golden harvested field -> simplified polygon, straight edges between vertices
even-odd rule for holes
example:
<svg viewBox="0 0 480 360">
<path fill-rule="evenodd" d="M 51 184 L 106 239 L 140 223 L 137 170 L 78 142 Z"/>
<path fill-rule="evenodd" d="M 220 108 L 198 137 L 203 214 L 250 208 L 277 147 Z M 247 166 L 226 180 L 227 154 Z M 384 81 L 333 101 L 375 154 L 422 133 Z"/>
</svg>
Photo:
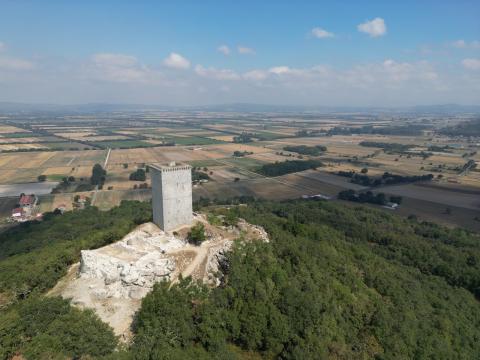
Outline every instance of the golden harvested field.
<svg viewBox="0 0 480 360">
<path fill-rule="evenodd" d="M 124 140 L 129 138 L 127 136 L 119 135 L 109 135 L 107 136 L 88 136 L 83 138 L 83 140 L 88 141 L 100 141 L 119 140 Z"/>
<path fill-rule="evenodd" d="M 88 151 L 65 151 L 53 152 L 54 156 L 48 159 L 44 166 L 50 167 L 59 166 L 69 166 L 73 167 L 78 166 L 92 166 L 96 163 L 103 164 L 107 151 L 105 150 L 92 150 Z"/>
<path fill-rule="evenodd" d="M 9 151 L 21 149 L 47 149 L 49 148 L 41 144 L 37 143 L 38 144 L 0 144 L 0 151 Z"/>
<path fill-rule="evenodd" d="M 70 175 L 73 171 L 72 172 L 72 167 L 48 167 L 50 168 L 46 168 L 42 173 L 44 175 Z"/>
<path fill-rule="evenodd" d="M 440 154 L 438 155 L 434 155 L 428 158 L 427 160 L 436 164 L 441 164 L 445 163 L 446 164 L 459 165 L 463 165 L 466 161 L 465 159 L 460 156 L 462 155 L 456 154 Z"/>
<path fill-rule="evenodd" d="M 377 176 L 382 175 L 385 171 L 385 169 L 372 166 L 361 166 L 348 163 L 342 163 L 324 162 L 326 166 L 321 169 L 328 172 L 349 171 L 354 171 L 358 173 L 364 168 L 368 168 L 368 172 L 367 175 L 372 176 Z"/>
<path fill-rule="evenodd" d="M 110 163 L 107 168 L 107 175 L 106 180 L 104 185 L 104 189 L 108 189 L 109 187 L 113 186 L 113 190 L 127 190 L 132 189 L 134 185 L 139 185 L 146 182 L 146 183 L 150 184 L 150 178 L 147 173 L 147 181 L 133 181 L 129 180 L 129 177 L 132 172 L 136 171 L 137 167 L 133 165 L 129 165 L 126 170 L 122 164 L 116 164 Z"/>
<path fill-rule="evenodd" d="M 220 157 L 231 157 L 234 151 L 245 151 L 249 152 L 258 153 L 270 152 L 271 150 L 261 146 L 257 146 L 244 144 L 217 144 L 213 145 L 204 146 L 202 150 L 217 153 L 223 155 Z"/>
<path fill-rule="evenodd" d="M 42 167 L 45 162 L 51 158 L 55 156 L 56 152 L 33 152 L 31 153 L 25 152 L 23 153 L 12 153 L 0 154 L 0 169 L 4 170 L 5 169 L 31 168 L 37 168 Z"/>
<path fill-rule="evenodd" d="M 186 147 L 159 147 L 149 148 L 127 149 L 116 149 L 111 152 L 109 163 L 116 164 L 121 164 L 126 163 L 130 164 L 149 163 L 163 163 L 173 161 L 184 162 L 198 160 L 204 160 L 210 158 L 201 150 L 191 150 Z"/>
<path fill-rule="evenodd" d="M 23 129 L 8 125 L 0 125 L 0 134 L 4 134 L 20 132 L 30 132 L 28 131 Z"/>
<path fill-rule="evenodd" d="M 91 176 L 92 172 L 92 166 L 76 166 L 73 171 L 70 175 L 71 175 L 77 178 L 86 178 Z"/>
<path fill-rule="evenodd" d="M 0 154 L 0 183 L 4 184 L 36 181 L 38 176 L 42 174 L 47 175 L 54 175 L 82 177 L 87 177 L 91 175 L 92 166 L 96 163 L 103 163 L 105 157 L 106 151 L 102 150 L 96 151 L 69 151 L 47 152 L 30 152 L 8 153 Z"/>
<path fill-rule="evenodd" d="M 22 143 L 27 143 L 40 142 L 44 139 L 37 137 L 29 137 L 13 138 L 1 137 L 0 135 L 0 144 Z"/>
<path fill-rule="evenodd" d="M 285 135 L 295 135 L 295 134 L 298 130 L 297 128 L 285 127 L 274 127 L 267 129 L 267 131 L 278 134 Z"/>
<path fill-rule="evenodd" d="M 61 206 L 65 206 L 66 210 L 72 210 L 73 208 L 72 204 L 73 202 L 73 198 L 74 194 L 69 193 L 66 193 L 62 194 L 56 194 L 53 196 L 53 200 L 51 204 L 51 211 Z"/>
<path fill-rule="evenodd" d="M 251 158 L 265 162 L 272 162 L 279 161 L 279 162 L 287 160 L 292 158 L 287 158 L 284 156 L 275 154 L 274 151 L 270 153 L 266 152 L 264 153 L 256 153 L 252 155 L 248 155 L 248 158 Z"/>
</svg>

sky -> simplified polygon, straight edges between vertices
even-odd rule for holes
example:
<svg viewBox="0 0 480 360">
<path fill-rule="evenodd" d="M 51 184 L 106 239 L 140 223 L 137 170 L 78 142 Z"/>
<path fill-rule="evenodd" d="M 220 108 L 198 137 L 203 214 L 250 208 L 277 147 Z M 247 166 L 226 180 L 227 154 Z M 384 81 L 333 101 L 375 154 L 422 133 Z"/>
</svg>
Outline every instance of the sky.
<svg viewBox="0 0 480 360">
<path fill-rule="evenodd" d="M 299 1 L 266 0 L 126 1 L 53 1 L 0 0 L 0 101 L 61 104 L 98 103 L 177 105 L 198 105 L 232 103 L 249 103 L 320 106 L 402 106 L 454 103 L 480 105 L 480 1 L 443 0 L 401 1 Z"/>
</svg>

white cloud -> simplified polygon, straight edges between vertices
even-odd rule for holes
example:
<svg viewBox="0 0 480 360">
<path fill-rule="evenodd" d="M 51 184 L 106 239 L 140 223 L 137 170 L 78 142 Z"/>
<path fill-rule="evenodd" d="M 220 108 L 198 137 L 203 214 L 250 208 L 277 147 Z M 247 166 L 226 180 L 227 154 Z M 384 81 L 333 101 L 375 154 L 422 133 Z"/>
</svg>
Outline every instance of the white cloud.
<svg viewBox="0 0 480 360">
<path fill-rule="evenodd" d="M 127 67 L 135 65 L 137 61 L 136 57 L 128 55 L 121 54 L 105 53 L 98 53 L 91 56 L 94 63 L 98 65 L 105 65 L 112 66 Z"/>
<path fill-rule="evenodd" d="M 283 74 L 287 74 L 291 72 L 291 69 L 287 66 L 276 66 L 278 67 L 273 67 L 269 69 L 269 72 L 273 74 L 279 75 Z"/>
<path fill-rule="evenodd" d="M 466 69 L 471 70 L 480 70 L 480 59 L 469 58 L 462 60 L 462 64 Z"/>
<path fill-rule="evenodd" d="M 452 43 L 452 46 L 458 48 L 465 48 L 467 45 L 465 41 L 463 40 L 457 40 Z"/>
<path fill-rule="evenodd" d="M 311 31 L 312 35 L 317 38 L 323 39 L 324 38 L 329 38 L 334 37 L 334 34 L 323 29 L 318 27 L 311 29 Z"/>
<path fill-rule="evenodd" d="M 97 79 L 106 81 L 126 83 L 135 82 L 146 82 L 149 77 L 149 69 L 139 63 L 136 57 L 122 54 L 104 53 L 99 53 L 91 56 L 91 64 L 86 65 L 86 73 L 89 78 Z"/>
<path fill-rule="evenodd" d="M 475 40 L 470 42 L 468 42 L 462 39 L 460 39 L 451 43 L 451 46 L 458 48 L 465 49 L 480 49 L 480 41 Z"/>
<path fill-rule="evenodd" d="M 197 65 L 195 68 L 195 73 L 200 76 L 203 77 L 210 78 L 218 80 L 238 80 L 240 79 L 240 75 L 239 75 L 235 72 L 233 70 L 227 69 L 217 69 L 213 67 L 206 68 L 201 65 Z"/>
<path fill-rule="evenodd" d="M 237 46 L 237 50 L 239 54 L 250 55 L 251 55 L 255 54 L 255 50 L 251 48 L 243 46 Z"/>
<path fill-rule="evenodd" d="M 172 68 L 179 69 L 188 69 L 190 66 L 190 62 L 185 58 L 179 54 L 178 53 L 174 53 L 172 52 L 163 62 L 165 66 Z"/>
<path fill-rule="evenodd" d="M 262 70 L 252 70 L 243 74 L 243 78 L 247 80 L 259 81 L 267 78 L 268 74 L 266 71 Z"/>
<path fill-rule="evenodd" d="M 218 51 L 227 56 L 230 55 L 231 52 L 230 48 L 226 45 L 222 45 L 218 47 L 217 50 Z"/>
<path fill-rule="evenodd" d="M 12 60 L 9 53 L 0 53 L 0 97 L 6 101 L 49 101 L 53 98 L 60 102 L 102 102 L 189 105 L 213 103 L 246 102 L 287 104 L 372 106 L 382 105 L 387 106 L 429 103 L 476 103 L 480 86 L 480 60 L 477 55 L 461 57 L 463 66 L 473 70 L 459 73 L 451 66 L 440 63 L 436 69 L 432 63 L 424 61 L 401 61 L 390 59 L 346 67 L 321 64 L 309 67 L 295 67 L 293 63 L 284 63 L 271 67 L 256 67 L 240 72 L 233 69 L 218 68 L 193 64 L 193 71 L 178 71 L 165 66 L 147 66 L 137 57 L 125 54 L 98 53 L 80 62 L 75 61 L 59 63 L 55 58 L 53 63 L 46 58 L 38 58 L 30 71 L 12 71 L 11 68 L 21 69 L 31 67 Z"/>
<path fill-rule="evenodd" d="M 32 61 L 27 60 L 6 55 L 5 55 L 6 46 L 4 42 L 0 42 L 0 69 L 7 70 L 29 70 L 34 69 L 35 65 Z"/>
<path fill-rule="evenodd" d="M 22 59 L 6 56 L 0 56 L 0 69 L 11 70 L 30 70 L 34 68 L 36 66 L 30 61 Z"/>
<path fill-rule="evenodd" d="M 357 27 L 358 31 L 363 32 L 369 34 L 370 37 L 378 37 L 382 36 L 386 34 L 387 30 L 384 20 L 384 19 L 378 17 L 374 19 L 358 25 Z"/>
</svg>

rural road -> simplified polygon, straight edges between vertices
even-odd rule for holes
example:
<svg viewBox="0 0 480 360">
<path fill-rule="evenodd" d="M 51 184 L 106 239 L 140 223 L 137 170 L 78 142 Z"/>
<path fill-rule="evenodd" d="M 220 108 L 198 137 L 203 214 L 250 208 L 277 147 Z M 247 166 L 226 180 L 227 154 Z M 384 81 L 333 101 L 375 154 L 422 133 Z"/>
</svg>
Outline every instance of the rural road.
<svg viewBox="0 0 480 360">
<path fill-rule="evenodd" d="M 74 160 L 75 160 L 77 156 L 73 156 L 71 160 L 67 163 L 67 166 L 70 166 Z"/>
<path fill-rule="evenodd" d="M 91 200 L 91 205 L 93 206 L 96 200 L 97 194 L 99 189 L 99 185 L 96 185 L 95 190 L 94 188 L 94 193 Z M 108 149 L 104 163 L 103 168 L 106 170 L 111 151 L 111 148 L 108 148 Z"/>
</svg>

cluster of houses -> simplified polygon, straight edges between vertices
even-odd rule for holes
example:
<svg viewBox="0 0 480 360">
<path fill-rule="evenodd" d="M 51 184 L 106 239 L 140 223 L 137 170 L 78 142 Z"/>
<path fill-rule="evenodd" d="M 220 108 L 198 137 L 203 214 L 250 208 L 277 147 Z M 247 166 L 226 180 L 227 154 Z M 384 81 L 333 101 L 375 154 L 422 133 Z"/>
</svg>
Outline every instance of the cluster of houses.
<svg viewBox="0 0 480 360">
<path fill-rule="evenodd" d="M 15 207 L 11 213 L 11 220 L 15 222 L 23 222 L 31 220 L 40 220 L 43 214 L 39 212 L 38 201 L 38 197 L 34 194 L 29 195 L 22 193 L 19 197 L 18 201 Z M 74 197 L 73 208 L 76 209 L 83 209 L 89 204 L 90 200 L 87 196 L 83 195 L 78 195 Z M 55 207 L 54 213 L 59 214 L 63 214 L 67 209 L 67 204 L 60 204 Z"/>
<path fill-rule="evenodd" d="M 38 200 L 37 196 L 33 194 L 27 195 L 22 193 L 19 198 L 17 206 L 12 211 L 12 217 L 11 215 L 12 220 L 19 222 L 23 222 L 29 220 L 31 220 L 42 215 L 37 212 L 37 204 Z"/>
</svg>

